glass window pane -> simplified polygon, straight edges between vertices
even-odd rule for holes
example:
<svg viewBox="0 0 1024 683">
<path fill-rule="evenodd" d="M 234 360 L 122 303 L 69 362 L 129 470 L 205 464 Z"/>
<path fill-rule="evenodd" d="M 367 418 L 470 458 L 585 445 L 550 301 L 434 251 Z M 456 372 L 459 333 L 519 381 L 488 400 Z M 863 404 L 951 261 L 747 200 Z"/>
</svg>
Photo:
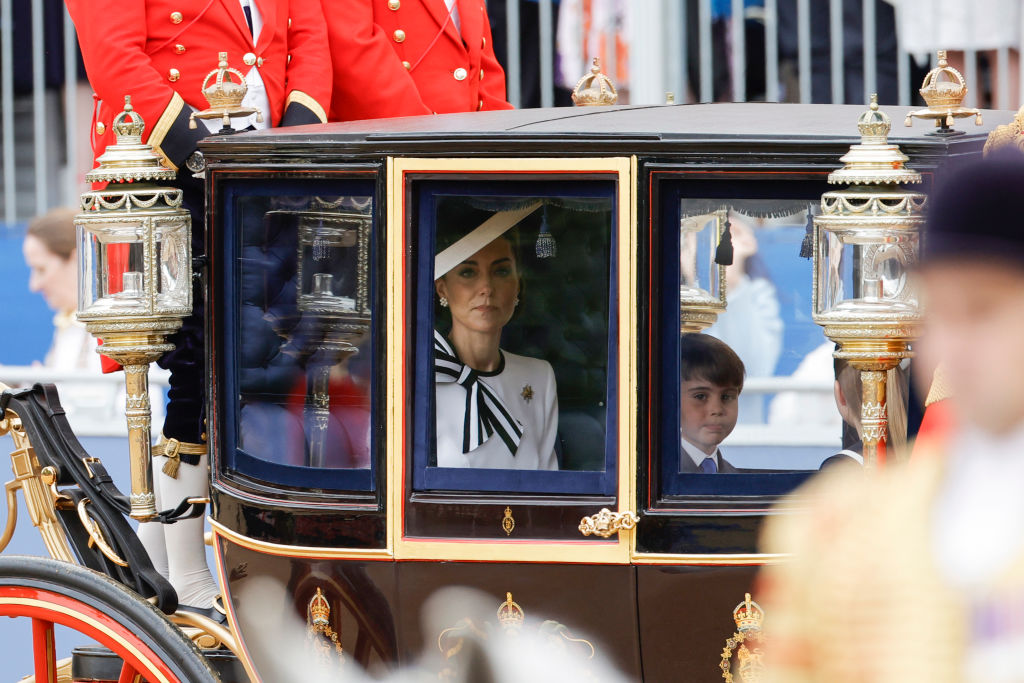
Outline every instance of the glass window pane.
<svg viewBox="0 0 1024 683">
<path fill-rule="evenodd" d="M 614 389 L 613 246 L 614 184 L 610 182 L 461 183 L 455 192 L 450 182 L 421 182 L 419 196 L 421 244 L 435 245 L 420 257 L 419 318 L 417 358 L 430 363 L 432 373 L 417 373 L 433 400 L 433 411 L 417 420 L 428 447 L 418 450 L 415 487 L 504 491 L 605 492 L 614 476 L 613 409 L 609 408 Z"/>
<path fill-rule="evenodd" d="M 237 419 L 235 425 L 236 467 L 269 481 L 339 489 L 371 489 L 374 376 L 372 288 L 373 197 L 371 184 L 364 194 L 327 191 L 307 194 L 247 193 L 235 198 L 232 212 L 237 251 L 235 313 Z M 301 474 L 312 469 L 338 471 L 338 475 Z M 341 473 L 352 470 L 365 472 L 354 478 Z"/>
</svg>

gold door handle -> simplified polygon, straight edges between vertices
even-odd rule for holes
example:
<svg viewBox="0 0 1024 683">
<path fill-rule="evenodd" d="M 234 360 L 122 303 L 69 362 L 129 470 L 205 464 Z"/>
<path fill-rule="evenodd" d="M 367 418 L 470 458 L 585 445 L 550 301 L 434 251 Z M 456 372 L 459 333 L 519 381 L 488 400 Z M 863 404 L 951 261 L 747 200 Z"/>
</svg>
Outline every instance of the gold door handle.
<svg viewBox="0 0 1024 683">
<path fill-rule="evenodd" d="M 599 513 L 583 518 L 580 523 L 579 530 L 585 536 L 595 535 L 606 538 L 623 530 L 633 529 L 638 521 L 638 516 L 631 511 L 613 512 L 606 508 L 602 508 Z"/>
</svg>

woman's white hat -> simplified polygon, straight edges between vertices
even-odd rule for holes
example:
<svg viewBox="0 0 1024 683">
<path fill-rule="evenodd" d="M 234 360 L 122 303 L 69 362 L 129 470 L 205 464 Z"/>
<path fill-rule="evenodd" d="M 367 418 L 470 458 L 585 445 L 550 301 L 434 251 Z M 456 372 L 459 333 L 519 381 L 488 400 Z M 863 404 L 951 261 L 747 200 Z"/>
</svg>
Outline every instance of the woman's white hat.
<svg viewBox="0 0 1024 683">
<path fill-rule="evenodd" d="M 468 258 L 518 224 L 535 211 L 543 204 L 540 200 L 521 208 L 499 211 L 490 217 L 479 226 L 435 256 L 434 278 L 439 279 Z"/>
</svg>

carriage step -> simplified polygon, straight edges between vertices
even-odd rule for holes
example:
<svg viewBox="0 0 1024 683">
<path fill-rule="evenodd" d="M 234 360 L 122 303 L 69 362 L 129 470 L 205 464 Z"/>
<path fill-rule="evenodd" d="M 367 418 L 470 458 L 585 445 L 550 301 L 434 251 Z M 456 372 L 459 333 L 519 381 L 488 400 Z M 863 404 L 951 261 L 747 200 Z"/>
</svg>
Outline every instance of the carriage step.
<svg viewBox="0 0 1024 683">
<path fill-rule="evenodd" d="M 117 683 L 121 672 L 122 660 L 110 650 L 100 647 L 82 647 L 72 649 L 71 678 L 74 683 Z M 225 650 L 204 650 L 203 653 L 212 668 L 218 675 L 223 683 L 250 683 L 241 663 L 233 653 Z"/>
</svg>

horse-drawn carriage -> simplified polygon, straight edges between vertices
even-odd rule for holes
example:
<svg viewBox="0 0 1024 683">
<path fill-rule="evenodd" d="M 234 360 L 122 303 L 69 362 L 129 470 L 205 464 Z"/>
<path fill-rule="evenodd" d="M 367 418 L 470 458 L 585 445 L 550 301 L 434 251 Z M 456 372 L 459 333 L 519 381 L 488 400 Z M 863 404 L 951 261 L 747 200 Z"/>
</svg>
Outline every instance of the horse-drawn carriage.
<svg viewBox="0 0 1024 683">
<path fill-rule="evenodd" d="M 753 580 L 759 565 L 783 559 L 758 553 L 757 530 L 774 505 L 840 448 L 838 422 L 823 422 L 835 445 L 808 437 L 821 427 L 801 405 L 833 413 L 830 352 L 820 373 L 810 356 L 827 341 L 812 318 L 842 299 L 907 300 L 905 271 L 914 241 L 892 238 L 898 253 L 876 258 L 881 275 L 871 276 L 872 246 L 862 242 L 831 283 L 816 283 L 806 251 L 828 177 L 854 142 L 863 106 L 724 104 L 509 111 L 303 127 L 210 138 L 204 145 L 208 231 L 195 273 L 205 284 L 208 432 L 211 457 L 210 526 L 227 624 L 175 611 L 177 599 L 143 552 L 125 518 L 132 505 L 69 430 L 52 386 L 3 393 L 0 425 L 15 441 L 4 546 L 14 528 L 13 499 L 20 488 L 55 560 L 0 557 L 0 613 L 31 618 L 37 681 L 58 665 L 52 624 L 68 625 L 96 640 L 101 649 L 77 650 L 71 666 L 78 680 L 158 681 L 273 680 L 274 662 L 289 656 L 274 644 L 279 619 L 304 623 L 316 656 L 343 666 L 387 669 L 434 650 L 440 675 L 459 675 L 459 639 L 471 637 L 467 624 L 429 633 L 418 618 L 427 599 L 444 586 L 469 586 L 493 597 L 495 629 L 542 628 L 565 647 L 605 657 L 632 679 L 717 680 L 723 643 L 739 622 L 743 634 L 760 623 Z M 558 418 L 551 429 L 553 466 L 484 468 L 446 461 L 439 444 L 448 405 L 437 386 L 435 330 L 452 324 L 437 291 L 439 254 L 509 211 L 515 213 L 513 247 L 523 276 L 516 313 L 501 332 L 503 350 L 551 365 L 554 392 L 526 380 L 514 400 L 552 402 Z M 680 338 L 715 323 L 747 364 L 749 377 L 734 448 L 724 447 L 737 472 L 708 477 L 688 472 L 680 442 Z M 906 128 L 891 137 L 926 181 L 950 158 L 980 154 L 988 127 L 952 137 Z M 773 285 L 775 318 L 764 296 L 735 309 L 725 283 L 747 286 L 766 279 Z M 734 281 L 724 264 L 748 253 L 751 238 L 760 242 L 760 272 L 750 260 Z M 191 500 L 162 516 L 203 514 L 204 500 Z M 776 347 L 769 369 L 756 371 L 755 356 Z M 269 577 L 282 589 L 273 594 L 251 588 Z M 885 147 L 873 128 L 862 142 Z"/>
</svg>

